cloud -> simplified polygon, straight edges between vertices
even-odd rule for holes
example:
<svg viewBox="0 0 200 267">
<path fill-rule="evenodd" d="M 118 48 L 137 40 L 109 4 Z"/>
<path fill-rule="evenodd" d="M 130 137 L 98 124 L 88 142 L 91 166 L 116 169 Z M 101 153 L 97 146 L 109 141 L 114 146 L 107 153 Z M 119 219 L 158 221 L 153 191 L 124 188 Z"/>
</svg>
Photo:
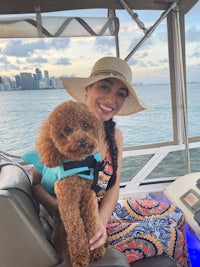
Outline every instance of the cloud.
<svg viewBox="0 0 200 267">
<path fill-rule="evenodd" d="M 167 58 L 162 58 L 164 59 L 160 59 L 158 62 L 163 65 L 163 64 L 167 63 L 168 65 L 169 61 Z"/>
<path fill-rule="evenodd" d="M 71 63 L 69 59 L 62 57 L 64 58 L 61 58 L 57 59 L 55 63 L 53 64 L 58 65 L 56 64 L 60 65 L 64 65 L 67 66 L 67 65 L 71 65 Z"/>
<path fill-rule="evenodd" d="M 35 50 L 40 49 L 47 49 L 48 47 L 47 43 L 43 40 L 31 41 L 29 40 L 27 41 L 23 39 L 16 39 L 12 40 L 9 40 L 9 41 L 6 45 L 0 52 L 8 56 L 21 57 L 28 57 L 34 54 Z"/>
<path fill-rule="evenodd" d="M 147 54 L 145 52 L 144 54 L 139 56 L 135 56 L 135 57 L 133 56 L 128 62 L 129 65 L 135 68 L 138 67 L 146 67 L 148 66 L 144 60 L 144 59 Z"/>
<path fill-rule="evenodd" d="M 58 52 L 63 50 L 69 47 L 70 43 L 70 38 L 64 38 L 50 39 L 44 38 L 46 39 L 10 39 L 4 43 L 4 44 L 0 49 L 0 58 L 1 60 L 0 65 L 2 70 L 0 75 L 4 75 L 4 73 L 8 72 L 6 75 L 10 75 L 8 73 L 13 73 L 26 71 L 30 72 L 37 67 L 44 67 L 50 69 L 50 65 L 70 65 L 70 60 L 62 58 L 56 58 L 59 57 Z"/>
<path fill-rule="evenodd" d="M 0 59 L 0 68 L 5 72 L 9 72 L 11 70 L 19 70 L 19 66 L 17 63 L 17 65 L 12 63 L 8 60 L 6 56 L 1 56 Z"/>
<path fill-rule="evenodd" d="M 143 59 L 145 58 L 148 57 L 149 53 L 147 52 L 143 52 L 142 54 L 138 55 L 138 57 L 136 58 Z"/>
<path fill-rule="evenodd" d="M 132 66 L 134 67 L 145 68 L 161 66 L 165 65 L 166 62 L 168 65 L 168 59 L 166 58 L 158 59 L 152 60 L 152 58 L 149 54 L 148 52 L 144 52 L 140 54 L 139 54 L 134 57 L 131 58 L 128 63 Z M 151 57 L 151 61 L 150 59 Z"/>
<path fill-rule="evenodd" d="M 32 49 L 29 45 L 24 45 L 22 40 L 10 40 L 7 44 L 1 51 L 1 53 L 8 56 L 23 57 L 27 57 L 31 55 Z"/>
<path fill-rule="evenodd" d="M 196 51 L 189 56 L 196 58 L 200 58 L 200 51 Z M 198 48 L 198 50 L 199 50 L 199 49 Z"/>
<path fill-rule="evenodd" d="M 68 48 L 71 42 L 71 39 L 69 38 L 57 38 L 53 39 L 50 39 L 49 43 L 47 44 L 51 47 L 50 48 L 60 49 L 64 49 Z"/>
<path fill-rule="evenodd" d="M 166 30 L 162 30 L 164 31 L 159 31 L 155 33 L 155 36 L 153 36 L 155 40 L 156 38 L 157 42 L 162 43 L 166 43 L 168 40 L 167 34 Z M 154 34 L 153 32 L 152 36 Z"/>
<path fill-rule="evenodd" d="M 107 55 L 111 54 L 113 49 L 114 46 L 115 48 L 115 42 L 113 37 L 104 37 L 100 38 L 96 38 L 94 45 L 94 50 L 99 52 L 104 53 L 106 52 Z"/>
<path fill-rule="evenodd" d="M 145 52 L 137 54 L 130 59 L 129 62 L 130 65 L 141 65 L 141 61 L 142 62 L 144 63 L 146 58 L 148 58 L 149 54 L 148 52 Z"/>
<path fill-rule="evenodd" d="M 26 61 L 28 63 L 42 64 L 47 63 L 48 63 L 48 59 L 41 56 L 38 56 L 36 57 L 27 58 Z"/>
<path fill-rule="evenodd" d="M 133 66 L 138 64 L 138 60 L 136 58 L 132 57 L 128 62 L 128 63 L 131 67 L 133 64 Z"/>
<path fill-rule="evenodd" d="M 0 56 L 0 64 L 9 64 L 9 62 L 6 56 Z"/>
<path fill-rule="evenodd" d="M 142 51 L 148 49 L 152 49 L 153 42 L 151 38 L 151 37 L 147 39 L 146 40 L 140 47 L 139 50 Z M 140 38 L 134 38 L 130 44 L 129 46 L 129 50 L 132 50 L 139 42 L 142 38 L 138 39 Z"/>
<path fill-rule="evenodd" d="M 37 52 L 42 50 L 43 51 L 47 51 L 51 49 L 56 49 L 56 50 L 60 49 L 64 49 L 68 47 L 70 43 L 70 39 L 65 39 L 60 38 L 56 39 L 37 39 L 39 40 L 31 39 L 21 39 L 9 40 L 9 41 L 5 46 L 5 47 L 0 50 L 1 53 L 8 56 L 21 57 L 27 57 L 31 56 Z"/>
<path fill-rule="evenodd" d="M 189 27 L 186 31 L 186 42 L 195 42 L 195 43 L 200 41 L 200 28 L 199 28 L 196 26 L 193 26 Z"/>
</svg>

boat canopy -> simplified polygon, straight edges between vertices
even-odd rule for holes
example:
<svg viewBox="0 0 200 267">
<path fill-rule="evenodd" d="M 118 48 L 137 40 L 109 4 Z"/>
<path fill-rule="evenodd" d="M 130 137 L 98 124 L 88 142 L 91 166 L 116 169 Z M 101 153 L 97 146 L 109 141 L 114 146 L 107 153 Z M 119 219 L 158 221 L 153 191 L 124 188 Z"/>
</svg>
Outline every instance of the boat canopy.
<svg viewBox="0 0 200 267">
<path fill-rule="evenodd" d="M 20 14 L 35 13 L 35 9 L 38 5 L 40 8 L 42 13 L 47 12 L 51 12 L 67 10 L 88 9 L 96 9 L 100 8 L 109 9 L 124 9 L 123 5 L 120 0 L 72 0 L 74 1 L 60 0 L 53 1 L 45 0 L 28 0 L 30 1 L 22 0 L 15 1 L 11 0 L 2 1 L 1 5 L 0 14 Z M 191 8 L 198 0 L 126 0 L 127 5 L 133 10 L 166 10 L 170 4 L 175 3 L 179 3 L 180 12 L 184 14 L 188 12 Z"/>
<path fill-rule="evenodd" d="M 12 18 L 0 19 L 0 38 L 36 38 L 41 37 L 46 38 L 51 37 L 76 37 L 99 36 L 114 36 L 118 34 L 119 28 L 119 20 L 115 17 L 89 17 L 85 18 L 77 17 L 72 17 L 48 16 L 44 16 L 42 17 L 40 13 L 36 13 L 36 16 L 18 17 Z"/>
</svg>

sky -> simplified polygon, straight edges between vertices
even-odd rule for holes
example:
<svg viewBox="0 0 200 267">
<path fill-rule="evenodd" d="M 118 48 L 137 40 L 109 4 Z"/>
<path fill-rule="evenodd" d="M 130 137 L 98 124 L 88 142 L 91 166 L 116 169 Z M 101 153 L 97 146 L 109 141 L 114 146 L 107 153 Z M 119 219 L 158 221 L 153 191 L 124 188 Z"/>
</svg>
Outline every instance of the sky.
<svg viewBox="0 0 200 267">
<path fill-rule="evenodd" d="M 92 67 L 96 60 L 104 56 L 116 56 L 114 41 L 114 37 L 88 37 L 84 38 L 78 37 L 68 38 L 48 38 L 6 39 L 0 39 L 0 76 L 5 76 L 13 78 L 21 72 L 27 72 L 34 73 L 36 68 L 40 68 L 43 73 L 44 69 L 49 71 L 49 76 L 78 76 L 85 77 L 89 76 Z M 166 20 L 164 20 L 147 40 L 128 62 L 130 64 L 133 74 L 133 83 L 142 83 L 146 84 L 159 83 L 169 83 L 168 54 L 166 43 L 167 38 L 166 33 Z M 200 82 L 200 2 L 186 15 L 186 46 L 187 82 Z M 119 41 L 121 49 L 120 52 L 120 57 L 124 59 L 143 36 L 143 32 L 131 18 L 124 12 L 116 12 L 121 21 L 120 28 Z M 144 12 L 137 11 L 139 18 L 144 24 L 146 28 L 151 27 L 159 17 L 161 12 L 149 11 Z M 81 11 L 80 16 L 86 17 L 91 16 L 90 12 L 85 11 Z M 61 12 L 60 15 L 67 16 L 77 15 L 75 13 Z M 97 16 L 107 16 L 103 13 L 99 12 Z"/>
</svg>

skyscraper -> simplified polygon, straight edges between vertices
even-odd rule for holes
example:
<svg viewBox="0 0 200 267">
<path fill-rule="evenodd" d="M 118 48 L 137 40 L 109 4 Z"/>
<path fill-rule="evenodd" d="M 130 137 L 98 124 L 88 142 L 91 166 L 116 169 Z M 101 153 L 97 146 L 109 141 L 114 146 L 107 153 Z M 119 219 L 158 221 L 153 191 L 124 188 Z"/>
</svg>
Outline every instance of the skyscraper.
<svg viewBox="0 0 200 267">
<path fill-rule="evenodd" d="M 47 70 L 44 71 L 44 76 L 45 82 L 48 88 L 50 85 L 49 74 Z"/>
<path fill-rule="evenodd" d="M 31 73 L 27 73 L 23 72 L 25 73 L 20 73 L 21 83 L 22 89 L 33 89 L 33 80 L 32 75 Z"/>
<path fill-rule="evenodd" d="M 16 88 L 21 88 L 21 82 L 20 75 L 16 75 L 15 78 L 16 84 Z"/>
<path fill-rule="evenodd" d="M 40 87 L 40 83 L 39 82 L 42 78 L 42 73 L 40 69 L 36 68 L 35 71 L 36 74 L 34 76 L 34 89 L 39 89 Z"/>
<path fill-rule="evenodd" d="M 4 86 L 2 77 L 0 75 L 0 91 L 4 90 L 5 89 Z"/>
</svg>

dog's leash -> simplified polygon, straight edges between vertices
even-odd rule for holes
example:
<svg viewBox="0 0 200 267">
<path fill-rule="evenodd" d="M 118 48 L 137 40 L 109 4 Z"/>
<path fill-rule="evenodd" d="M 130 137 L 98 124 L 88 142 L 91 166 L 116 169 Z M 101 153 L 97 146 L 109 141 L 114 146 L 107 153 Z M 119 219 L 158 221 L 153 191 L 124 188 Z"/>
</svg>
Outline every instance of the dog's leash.
<svg viewBox="0 0 200 267">
<path fill-rule="evenodd" d="M 65 162 L 63 163 L 63 167 L 65 171 L 72 169 L 80 168 L 82 167 L 86 167 L 89 169 L 78 173 L 80 174 L 89 175 L 91 171 L 90 169 L 93 169 L 93 182 L 91 188 L 96 194 L 101 190 L 101 188 L 98 184 L 98 177 L 99 171 L 102 171 L 103 169 L 103 162 L 97 161 L 93 154 L 80 161 L 71 161 Z"/>
</svg>

